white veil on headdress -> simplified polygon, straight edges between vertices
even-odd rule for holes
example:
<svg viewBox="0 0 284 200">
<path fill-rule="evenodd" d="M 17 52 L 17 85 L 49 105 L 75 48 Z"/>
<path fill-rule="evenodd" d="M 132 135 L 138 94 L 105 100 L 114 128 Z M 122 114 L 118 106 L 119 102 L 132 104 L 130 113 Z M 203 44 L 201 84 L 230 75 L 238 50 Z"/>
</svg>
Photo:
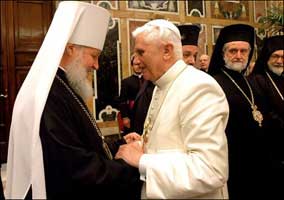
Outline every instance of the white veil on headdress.
<svg viewBox="0 0 284 200">
<path fill-rule="evenodd" d="M 14 106 L 11 125 L 8 152 L 7 172 L 6 195 L 6 199 L 24 199 L 31 185 L 32 185 L 32 191 L 33 199 L 46 199 L 45 181 L 42 148 L 39 133 L 40 122 L 42 113 L 53 81 L 66 46 L 68 42 L 95 48 L 102 50 L 108 28 L 108 24 L 110 15 L 108 11 L 102 8 L 89 3 L 72 1 L 67 1 L 60 3 L 47 34 L 30 70 L 18 94 Z"/>
</svg>

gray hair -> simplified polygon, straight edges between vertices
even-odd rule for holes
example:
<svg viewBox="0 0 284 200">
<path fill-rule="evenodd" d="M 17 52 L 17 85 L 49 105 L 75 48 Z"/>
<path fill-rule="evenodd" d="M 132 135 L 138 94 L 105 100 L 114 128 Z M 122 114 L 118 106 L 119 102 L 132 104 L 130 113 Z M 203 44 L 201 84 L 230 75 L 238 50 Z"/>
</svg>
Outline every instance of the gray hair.
<svg viewBox="0 0 284 200">
<path fill-rule="evenodd" d="M 140 27 L 139 27 L 132 32 L 132 35 L 135 39 L 139 33 L 146 33 L 145 40 L 147 42 L 151 42 L 155 41 L 159 39 L 163 41 L 168 42 L 172 44 L 174 48 L 174 55 L 175 55 L 177 59 L 182 59 L 182 50 L 181 37 L 179 31 L 175 25 L 168 21 L 159 19 L 160 20 L 155 20 L 151 21 Z"/>
</svg>

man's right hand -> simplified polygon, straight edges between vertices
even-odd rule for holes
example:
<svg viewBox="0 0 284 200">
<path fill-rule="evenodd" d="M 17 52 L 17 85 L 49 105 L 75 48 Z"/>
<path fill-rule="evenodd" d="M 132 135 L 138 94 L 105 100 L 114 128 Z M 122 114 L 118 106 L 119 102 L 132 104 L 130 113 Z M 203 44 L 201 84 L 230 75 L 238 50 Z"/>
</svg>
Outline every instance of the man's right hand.
<svg viewBox="0 0 284 200">
<path fill-rule="evenodd" d="M 123 137 L 125 139 L 126 143 L 129 143 L 137 141 L 141 141 L 141 137 L 138 133 L 134 132 L 132 132 L 128 134 Z"/>
</svg>

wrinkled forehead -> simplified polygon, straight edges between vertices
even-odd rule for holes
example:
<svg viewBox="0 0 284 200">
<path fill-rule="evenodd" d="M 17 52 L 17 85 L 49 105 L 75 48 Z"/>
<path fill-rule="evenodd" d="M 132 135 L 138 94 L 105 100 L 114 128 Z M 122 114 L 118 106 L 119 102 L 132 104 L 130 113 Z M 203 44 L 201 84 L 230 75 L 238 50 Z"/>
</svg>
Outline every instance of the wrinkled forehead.
<svg viewBox="0 0 284 200">
<path fill-rule="evenodd" d="M 209 58 L 209 56 L 207 55 L 202 55 L 201 54 L 200 59 L 204 60 L 208 60 Z"/>
<path fill-rule="evenodd" d="M 231 41 L 233 42 L 229 42 L 225 43 L 224 48 L 235 48 L 239 49 L 246 48 L 250 48 L 250 44 L 248 42 L 244 41 Z"/>
</svg>

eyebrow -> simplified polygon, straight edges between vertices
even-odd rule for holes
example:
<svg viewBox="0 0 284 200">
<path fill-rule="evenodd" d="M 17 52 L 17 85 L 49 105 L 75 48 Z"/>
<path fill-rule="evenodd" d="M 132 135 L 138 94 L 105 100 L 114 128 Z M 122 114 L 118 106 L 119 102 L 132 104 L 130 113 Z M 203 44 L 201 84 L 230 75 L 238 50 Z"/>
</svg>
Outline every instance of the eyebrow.
<svg viewBox="0 0 284 200">
<path fill-rule="evenodd" d="M 143 49 L 137 48 L 133 51 L 136 51 L 134 52 L 140 55 L 145 52 Z"/>
</svg>

